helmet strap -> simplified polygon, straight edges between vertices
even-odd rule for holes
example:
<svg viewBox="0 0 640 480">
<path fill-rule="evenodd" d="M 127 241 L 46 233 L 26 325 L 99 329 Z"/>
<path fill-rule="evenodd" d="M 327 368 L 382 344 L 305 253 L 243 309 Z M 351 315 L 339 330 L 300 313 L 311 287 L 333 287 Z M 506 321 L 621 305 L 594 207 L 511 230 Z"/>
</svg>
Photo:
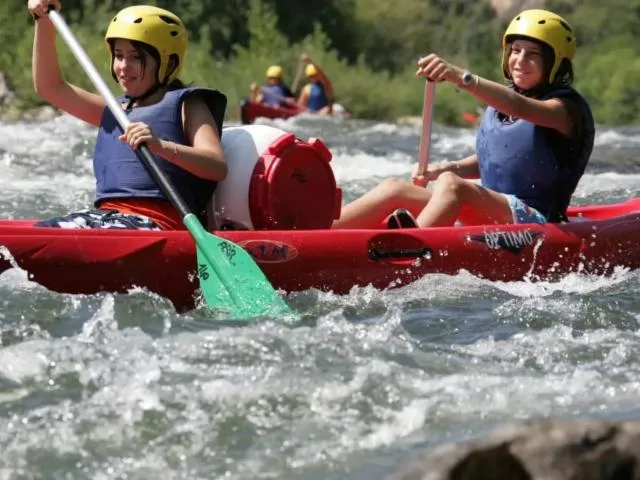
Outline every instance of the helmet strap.
<svg viewBox="0 0 640 480">
<path fill-rule="evenodd" d="M 507 85 L 516 92 L 524 96 L 532 98 L 541 98 L 547 95 L 554 87 L 546 81 L 541 85 L 537 87 L 527 90 L 521 89 L 514 84 L 513 80 L 509 78 L 507 81 Z"/>
<path fill-rule="evenodd" d="M 148 98 L 154 94 L 161 89 L 165 85 L 162 83 L 156 83 L 156 84 L 140 96 L 134 97 L 126 95 L 125 97 L 128 101 L 127 105 L 126 110 L 131 110 L 134 103 L 142 101 Z"/>
</svg>

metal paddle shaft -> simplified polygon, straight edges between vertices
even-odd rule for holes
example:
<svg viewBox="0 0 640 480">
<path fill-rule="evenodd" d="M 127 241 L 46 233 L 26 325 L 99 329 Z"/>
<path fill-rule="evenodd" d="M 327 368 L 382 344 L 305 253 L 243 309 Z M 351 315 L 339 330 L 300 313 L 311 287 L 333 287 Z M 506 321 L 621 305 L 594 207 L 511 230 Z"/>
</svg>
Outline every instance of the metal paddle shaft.
<svg viewBox="0 0 640 480">
<path fill-rule="evenodd" d="M 197 271 L 203 296 L 210 307 L 229 310 L 235 319 L 243 319 L 270 314 L 277 315 L 295 316 L 286 303 L 274 289 L 248 253 L 241 247 L 227 240 L 207 232 L 198 219 L 189 208 L 160 167 L 146 145 L 142 145 L 135 153 L 145 166 L 162 191 L 182 216 L 184 224 L 196 242 L 197 262 Z M 123 130 L 130 124 L 129 119 L 103 80 L 90 59 L 59 13 L 54 9 L 50 9 L 49 16 L 52 22 L 102 97 Z"/>
<path fill-rule="evenodd" d="M 430 145 L 432 130 L 432 124 L 436 83 L 432 81 L 428 80 L 425 83 L 425 87 L 423 109 L 422 129 L 419 150 L 419 158 L 418 173 L 424 174 L 429 163 L 430 149 Z"/>
<path fill-rule="evenodd" d="M 298 68 L 293 82 L 291 86 L 291 88 L 292 92 L 296 92 L 299 83 L 301 79 L 303 74 L 304 64 L 302 61 L 299 61 Z"/>
</svg>

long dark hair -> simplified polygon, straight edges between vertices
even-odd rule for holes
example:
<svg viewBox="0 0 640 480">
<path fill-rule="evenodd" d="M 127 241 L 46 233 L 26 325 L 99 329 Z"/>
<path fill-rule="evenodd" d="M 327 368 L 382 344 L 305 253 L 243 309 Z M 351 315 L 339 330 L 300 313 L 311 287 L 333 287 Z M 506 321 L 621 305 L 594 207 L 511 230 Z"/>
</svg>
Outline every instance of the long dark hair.
<svg viewBox="0 0 640 480">
<path fill-rule="evenodd" d="M 154 58 L 159 69 L 160 66 L 160 56 L 158 51 L 152 46 L 142 42 L 136 41 L 130 41 L 141 59 L 141 65 L 143 72 L 143 76 L 146 69 L 146 64 L 144 51 Z M 185 84 L 179 79 L 175 78 L 166 85 L 167 90 L 175 90 L 185 88 Z M 169 75 L 178 64 L 178 58 L 173 55 L 169 60 L 169 66 L 166 75 Z"/>
</svg>

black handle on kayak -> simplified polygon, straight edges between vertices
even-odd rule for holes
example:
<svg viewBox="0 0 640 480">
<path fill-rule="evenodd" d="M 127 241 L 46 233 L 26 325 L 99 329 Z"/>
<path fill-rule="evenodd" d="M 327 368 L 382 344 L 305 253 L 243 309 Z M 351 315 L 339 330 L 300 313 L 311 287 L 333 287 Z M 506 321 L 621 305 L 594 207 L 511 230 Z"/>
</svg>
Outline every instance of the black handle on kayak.
<svg viewBox="0 0 640 480">
<path fill-rule="evenodd" d="M 373 247 L 375 248 L 369 248 L 368 253 L 368 259 L 375 261 L 393 259 L 423 258 L 430 259 L 432 258 L 433 251 L 429 248 L 425 247 L 419 248 L 403 248 L 392 250 L 380 249 Z"/>
</svg>

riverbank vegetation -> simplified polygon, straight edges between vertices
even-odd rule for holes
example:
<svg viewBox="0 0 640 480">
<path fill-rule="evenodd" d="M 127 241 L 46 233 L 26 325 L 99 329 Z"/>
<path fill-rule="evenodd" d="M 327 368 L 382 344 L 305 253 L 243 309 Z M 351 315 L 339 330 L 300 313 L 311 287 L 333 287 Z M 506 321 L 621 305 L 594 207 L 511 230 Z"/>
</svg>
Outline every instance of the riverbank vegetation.
<svg viewBox="0 0 640 480">
<path fill-rule="evenodd" d="M 265 69 L 275 62 L 284 66 L 290 83 L 297 72 L 299 55 L 306 51 L 327 73 L 333 82 L 337 101 L 345 105 L 358 117 L 386 120 L 421 114 L 423 83 L 415 77 L 415 61 L 423 52 L 434 51 L 451 61 L 489 78 L 501 81 L 499 64 L 502 32 L 510 18 L 499 18 L 488 0 L 396 0 L 392 2 L 373 2 L 368 0 L 241 0 L 163 0 L 146 2 L 170 9 L 182 17 L 191 33 L 187 65 L 182 75 L 184 81 L 217 88 L 229 96 L 228 118 L 237 119 L 238 102 L 247 94 L 251 81 L 262 81 Z M 579 44 L 576 60 L 576 85 L 591 101 L 597 121 L 602 124 L 640 124 L 640 0 L 548 0 L 544 6 L 565 16 L 576 30 Z M 33 28 L 24 0 L 2 0 L 0 7 L 0 43 L 0 71 L 5 73 L 15 94 L 11 108 L 23 110 L 43 104 L 33 91 L 30 68 Z M 106 79 L 111 82 L 103 36 L 112 14 L 132 2 L 120 0 L 79 0 L 63 3 L 63 15 Z M 435 116 L 437 122 L 448 124 L 463 124 L 462 113 L 473 112 L 479 106 L 472 97 L 447 84 L 438 88 Z M 64 44 L 58 40 L 62 70 L 69 81 L 90 88 L 88 80 Z"/>
</svg>

